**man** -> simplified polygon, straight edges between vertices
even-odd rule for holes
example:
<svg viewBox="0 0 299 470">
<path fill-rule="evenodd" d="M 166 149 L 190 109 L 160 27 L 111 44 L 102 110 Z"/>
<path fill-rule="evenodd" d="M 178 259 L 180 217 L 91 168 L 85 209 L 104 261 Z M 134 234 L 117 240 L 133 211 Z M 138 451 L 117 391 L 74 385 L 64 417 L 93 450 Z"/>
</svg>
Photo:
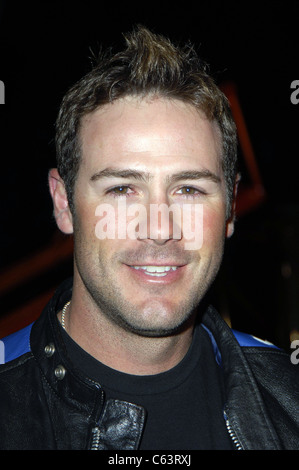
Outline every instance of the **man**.
<svg viewBox="0 0 299 470">
<path fill-rule="evenodd" d="M 299 449 L 299 386 L 298 371 L 284 352 L 249 336 L 234 333 L 211 306 L 206 305 L 206 294 L 218 271 L 222 257 L 225 238 L 233 234 L 234 222 L 233 208 L 237 182 L 236 165 L 236 131 L 226 99 L 216 86 L 190 47 L 179 49 L 165 39 L 140 27 L 126 38 L 126 48 L 115 55 L 102 57 L 94 69 L 71 89 L 63 100 L 57 122 L 57 150 L 58 168 L 49 172 L 49 184 L 57 224 L 61 231 L 74 236 L 74 278 L 61 286 L 39 319 L 31 326 L 5 339 L 6 363 L 1 369 L 0 440 L 2 449 L 164 449 Z M 16 342 L 19 350 L 10 352 Z"/>
</svg>

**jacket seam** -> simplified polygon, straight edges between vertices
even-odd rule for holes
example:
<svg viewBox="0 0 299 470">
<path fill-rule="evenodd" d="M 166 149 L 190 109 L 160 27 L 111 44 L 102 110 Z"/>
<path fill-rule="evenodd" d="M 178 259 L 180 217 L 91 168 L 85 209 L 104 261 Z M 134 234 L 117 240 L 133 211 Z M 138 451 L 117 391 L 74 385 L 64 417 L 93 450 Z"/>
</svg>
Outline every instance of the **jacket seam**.
<svg viewBox="0 0 299 470">
<path fill-rule="evenodd" d="M 0 374 L 2 374 L 11 370 L 13 370 L 23 365 L 27 362 L 33 359 L 34 359 L 34 357 L 31 351 L 29 351 L 15 359 L 4 364 L 3 365 L 0 370 Z"/>
<path fill-rule="evenodd" d="M 248 354 L 253 355 L 251 354 L 260 355 L 265 355 L 263 354 L 271 355 L 275 355 L 284 357 L 288 357 L 287 353 L 285 351 L 281 350 L 271 349 L 267 348 L 257 347 L 243 346 L 242 349 L 246 355 Z"/>
<path fill-rule="evenodd" d="M 276 396 L 271 394 L 268 389 L 261 384 L 260 385 L 261 389 L 263 390 L 270 395 L 271 399 L 277 403 L 280 408 L 282 408 L 289 418 L 292 423 L 297 427 L 298 426 L 298 422 L 296 422 L 292 416 L 289 413 L 287 409 L 284 404 L 279 401 Z"/>
</svg>

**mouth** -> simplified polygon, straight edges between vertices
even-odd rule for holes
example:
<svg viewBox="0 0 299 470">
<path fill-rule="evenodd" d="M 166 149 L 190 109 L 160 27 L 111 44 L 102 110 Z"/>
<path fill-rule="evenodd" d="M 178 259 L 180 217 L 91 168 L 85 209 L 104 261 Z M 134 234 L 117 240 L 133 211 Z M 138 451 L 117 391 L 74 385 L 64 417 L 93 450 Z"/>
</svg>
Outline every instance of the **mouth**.
<svg viewBox="0 0 299 470">
<path fill-rule="evenodd" d="M 164 286 L 174 284 L 172 283 L 178 282 L 184 279 L 186 275 L 186 271 L 188 264 L 177 264 L 169 261 L 162 265 L 150 263 L 142 265 L 140 264 L 136 265 L 130 264 L 125 264 L 128 270 L 128 274 L 132 275 L 134 280 L 141 286 L 151 285 L 151 284 Z"/>
<path fill-rule="evenodd" d="M 129 266 L 132 268 L 136 270 L 142 270 L 143 273 L 149 276 L 156 277 L 162 277 L 166 276 L 171 272 L 175 271 L 180 267 L 178 266 L 168 266 L 170 265 L 163 266 L 151 265 L 148 265 L 144 266 Z"/>
</svg>

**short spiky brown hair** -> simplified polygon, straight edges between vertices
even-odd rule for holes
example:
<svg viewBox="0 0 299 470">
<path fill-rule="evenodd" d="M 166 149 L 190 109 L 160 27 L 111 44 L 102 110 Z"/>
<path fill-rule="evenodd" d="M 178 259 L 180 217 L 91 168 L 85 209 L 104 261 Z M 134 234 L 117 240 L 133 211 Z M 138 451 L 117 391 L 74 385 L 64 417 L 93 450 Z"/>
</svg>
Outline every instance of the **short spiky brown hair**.
<svg viewBox="0 0 299 470">
<path fill-rule="evenodd" d="M 59 173 L 65 184 L 70 208 L 73 212 L 73 196 L 74 186 L 81 158 L 81 148 L 79 136 L 80 126 L 83 117 L 100 107 L 126 96 L 145 97 L 149 95 L 155 95 L 170 99 L 177 99 L 190 104 L 205 114 L 209 120 L 217 122 L 222 135 L 222 166 L 226 183 L 227 193 L 227 216 L 230 215 L 236 173 L 237 145 L 236 129 L 227 99 L 217 86 L 207 71 L 207 65 L 199 58 L 190 43 L 182 47 L 177 47 L 166 38 L 151 32 L 144 27 L 138 26 L 133 32 L 125 36 L 126 46 L 122 51 L 114 54 L 110 52 L 102 55 L 93 69 L 71 88 L 63 99 L 56 123 L 56 137 L 57 165 Z"/>
</svg>

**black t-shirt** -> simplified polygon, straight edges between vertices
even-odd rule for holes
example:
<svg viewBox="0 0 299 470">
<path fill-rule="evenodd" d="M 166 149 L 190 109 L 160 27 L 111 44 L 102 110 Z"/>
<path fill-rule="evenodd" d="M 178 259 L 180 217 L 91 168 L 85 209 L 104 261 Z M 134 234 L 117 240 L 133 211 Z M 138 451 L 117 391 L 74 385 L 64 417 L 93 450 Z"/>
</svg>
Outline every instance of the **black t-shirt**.
<svg viewBox="0 0 299 470">
<path fill-rule="evenodd" d="M 66 346 L 72 362 L 90 378 L 100 383 L 105 392 L 105 397 L 126 401 L 144 407 L 147 415 L 144 429 L 139 450 L 207 450 L 216 449 L 221 450 L 232 449 L 232 444 L 226 428 L 223 416 L 223 408 L 224 400 L 221 368 L 216 362 L 209 336 L 202 326 L 197 325 L 194 332 L 192 343 L 187 353 L 180 363 L 170 370 L 156 375 L 140 376 L 132 375 L 114 370 L 101 363 L 88 354 L 71 339 L 68 334 L 64 332 Z"/>
</svg>

